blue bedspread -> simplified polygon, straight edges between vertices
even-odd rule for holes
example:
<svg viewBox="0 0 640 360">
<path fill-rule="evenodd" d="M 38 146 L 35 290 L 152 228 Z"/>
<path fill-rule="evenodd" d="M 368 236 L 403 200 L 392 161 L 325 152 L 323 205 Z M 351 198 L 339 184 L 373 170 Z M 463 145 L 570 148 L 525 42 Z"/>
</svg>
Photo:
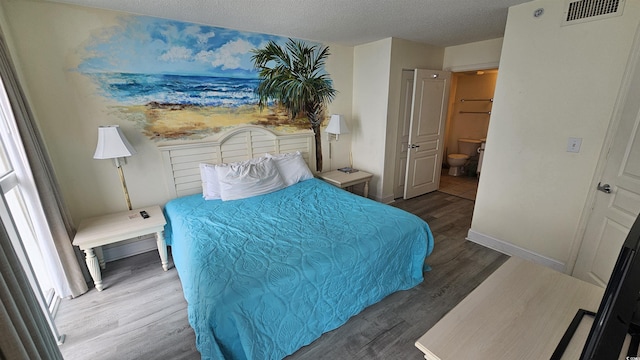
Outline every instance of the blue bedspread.
<svg viewBox="0 0 640 360">
<path fill-rule="evenodd" d="M 316 179 L 311 179 L 273 193 L 236 201 L 204 200 L 200 194 L 179 198 L 168 202 L 165 207 L 168 222 L 165 232 L 188 304 L 189 321 L 196 334 L 196 345 L 203 359 L 280 359 L 315 340 L 323 333 L 339 327 L 351 317 L 395 291 L 408 289 L 422 282 L 424 258 L 432 251 L 433 238 L 427 224 L 419 218 L 402 210 L 351 194 Z"/>
</svg>

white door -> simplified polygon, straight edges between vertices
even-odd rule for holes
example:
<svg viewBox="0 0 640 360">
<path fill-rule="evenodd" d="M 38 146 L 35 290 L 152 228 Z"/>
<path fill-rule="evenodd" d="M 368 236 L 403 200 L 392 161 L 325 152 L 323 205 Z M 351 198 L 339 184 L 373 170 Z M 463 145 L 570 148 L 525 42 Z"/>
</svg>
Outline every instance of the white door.
<svg viewBox="0 0 640 360">
<path fill-rule="evenodd" d="M 414 70 L 402 70 L 402 80 L 400 102 L 400 108 L 398 130 L 398 136 L 396 148 L 395 179 L 394 198 L 399 198 L 404 196 L 404 191 L 407 162 L 407 158 L 409 139 L 409 132 L 411 120 L 411 113 L 413 96 Z"/>
<path fill-rule="evenodd" d="M 640 43 L 636 43 L 634 55 L 623 78 L 628 79 L 620 93 L 619 106 L 614 116 L 619 116 L 619 122 L 613 138 L 601 179 L 601 187 L 608 183 L 611 193 L 596 190 L 594 207 L 589 218 L 573 272 L 574 276 L 598 285 L 605 286 L 608 281 L 622 244 L 629 230 L 640 210 Z"/>
<path fill-rule="evenodd" d="M 412 107 L 409 134 L 406 173 L 404 191 L 404 198 L 407 199 L 437 190 L 439 186 L 442 160 L 444 131 L 451 76 L 450 72 L 416 69 L 414 78 Z"/>
</svg>

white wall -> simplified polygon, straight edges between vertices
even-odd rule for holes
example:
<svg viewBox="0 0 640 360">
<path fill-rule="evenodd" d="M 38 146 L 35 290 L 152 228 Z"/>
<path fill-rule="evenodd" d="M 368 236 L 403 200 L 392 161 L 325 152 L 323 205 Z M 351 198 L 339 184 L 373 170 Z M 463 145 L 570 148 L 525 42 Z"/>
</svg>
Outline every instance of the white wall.
<svg viewBox="0 0 640 360">
<path fill-rule="evenodd" d="M 380 198 L 382 183 L 380 176 L 384 170 L 384 165 L 386 130 L 389 90 L 389 73 L 391 58 L 392 38 L 382 40 L 354 47 L 353 80 L 353 113 L 351 134 L 352 144 L 353 166 L 374 174 L 370 186 L 370 193 L 373 198 Z"/>
<path fill-rule="evenodd" d="M 350 130 L 351 127 L 351 111 L 353 95 L 353 47 L 346 46 L 335 44 L 323 44 L 329 47 L 330 55 L 326 63 L 326 70 L 333 82 L 335 88 L 338 92 L 336 96 L 326 110 L 325 115 L 327 119 L 333 114 L 338 114 L 342 115 Z M 329 139 L 328 134 L 324 131 L 328 122 L 326 120 L 321 129 L 321 136 L 323 163 L 323 172 L 334 170 L 343 167 L 349 166 L 351 142 L 351 133 L 340 135 L 338 142 L 333 137 Z M 315 161 L 311 165 L 315 165 Z"/>
<path fill-rule="evenodd" d="M 326 115 L 337 114 L 343 115 L 348 127 L 351 131 L 352 125 L 351 113 L 353 98 L 353 74 L 354 48 L 335 44 L 326 44 L 329 48 L 331 54 L 327 61 L 326 70 L 330 75 L 335 87 L 338 92 L 333 102 L 329 105 Z M 351 133 L 340 135 L 338 141 L 335 140 L 327 141 L 327 134 L 323 130 L 322 142 L 322 146 L 324 166 L 323 171 L 335 170 L 341 167 L 349 166 L 349 158 L 351 147 Z"/>
<path fill-rule="evenodd" d="M 589 188 L 601 150 L 640 15 L 640 0 L 627 1 L 623 16 L 568 26 L 560 27 L 564 2 L 552 0 L 530 2 L 510 8 L 504 41 L 484 161 L 469 239 L 528 257 L 560 269 L 564 268 L 570 258 L 571 247 L 588 193 L 596 190 Z M 581 153 L 566 153 L 568 137 L 583 138 Z M 533 11 L 544 7 L 544 16 L 533 18 Z"/>
<path fill-rule="evenodd" d="M 500 60 L 501 51 L 503 42 L 503 38 L 499 38 L 447 47 L 444 52 L 443 68 L 444 70 L 457 72 L 461 71 L 487 69 L 497 68 Z"/>
</svg>

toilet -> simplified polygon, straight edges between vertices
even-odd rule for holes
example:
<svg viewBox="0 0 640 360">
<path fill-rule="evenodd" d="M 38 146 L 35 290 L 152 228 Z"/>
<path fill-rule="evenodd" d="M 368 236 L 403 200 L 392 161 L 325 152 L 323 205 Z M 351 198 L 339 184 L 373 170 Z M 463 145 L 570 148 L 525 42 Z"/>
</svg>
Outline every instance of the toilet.
<svg viewBox="0 0 640 360">
<path fill-rule="evenodd" d="M 477 150 L 480 148 L 482 141 L 477 139 L 461 138 L 458 141 L 458 149 L 459 153 L 453 154 L 449 154 L 447 157 L 447 162 L 450 167 L 449 171 L 449 175 L 454 176 L 459 176 L 464 174 L 464 166 L 467 162 L 470 157 L 477 155 Z"/>
</svg>

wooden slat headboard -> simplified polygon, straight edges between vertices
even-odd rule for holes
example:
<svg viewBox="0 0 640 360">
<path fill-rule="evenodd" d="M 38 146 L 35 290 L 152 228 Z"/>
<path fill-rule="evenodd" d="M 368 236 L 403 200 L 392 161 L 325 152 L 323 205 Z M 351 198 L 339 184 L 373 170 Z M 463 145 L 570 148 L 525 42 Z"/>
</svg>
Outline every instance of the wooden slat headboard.
<svg viewBox="0 0 640 360">
<path fill-rule="evenodd" d="M 227 163 L 246 160 L 264 155 L 266 153 L 276 154 L 300 151 L 311 170 L 315 173 L 315 148 L 313 144 L 314 135 L 311 131 L 285 135 L 277 134 L 265 128 L 257 126 L 244 126 L 230 131 L 224 134 L 216 141 L 192 143 L 176 145 L 165 145 L 159 147 L 162 153 L 166 181 L 169 195 L 173 198 L 202 192 L 202 187 L 199 168 L 199 164 L 203 162 L 212 164 Z"/>
</svg>

